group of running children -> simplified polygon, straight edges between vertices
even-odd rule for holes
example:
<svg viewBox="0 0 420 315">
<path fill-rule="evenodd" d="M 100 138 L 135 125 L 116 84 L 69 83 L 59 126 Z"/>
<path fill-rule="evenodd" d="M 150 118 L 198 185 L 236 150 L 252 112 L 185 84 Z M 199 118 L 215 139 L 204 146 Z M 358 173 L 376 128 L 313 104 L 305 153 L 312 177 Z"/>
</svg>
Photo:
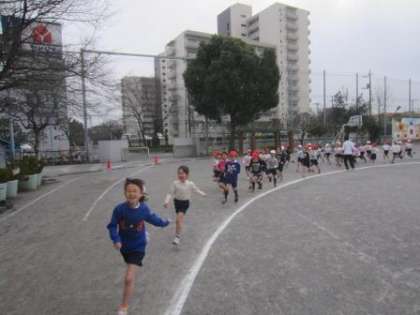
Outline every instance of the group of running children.
<svg viewBox="0 0 420 315">
<path fill-rule="evenodd" d="M 267 148 L 262 152 L 249 150 L 241 161 L 245 168 L 246 174 L 249 180 L 249 189 L 255 193 L 256 188 L 263 189 L 264 174 L 275 187 L 278 181 L 283 179 L 283 171 L 285 166 L 290 160 L 290 155 L 284 146 L 276 150 L 271 150 Z M 237 182 L 241 167 L 238 157 L 238 152 L 233 150 L 229 152 L 214 152 L 213 174 L 213 178 L 219 185 L 224 194 L 223 205 L 227 202 L 230 186 L 235 194 L 235 202 L 238 202 Z"/>
<path fill-rule="evenodd" d="M 404 142 L 399 140 L 392 141 L 392 145 L 389 141 L 385 141 L 382 148 L 383 157 L 384 161 L 391 160 L 391 163 L 394 163 L 396 159 L 402 159 L 406 156 L 413 159 L 413 145 L 410 139 L 409 139 Z M 377 144 L 368 141 L 364 144 L 354 145 L 353 154 L 353 158 L 355 162 L 360 161 L 375 163 L 379 155 L 380 150 Z M 325 160 L 331 165 L 330 156 L 334 155 L 337 168 L 343 166 L 344 154 L 344 150 L 342 144 L 338 141 L 334 148 L 329 144 L 326 144 L 322 151 L 324 154 Z"/>
<path fill-rule="evenodd" d="M 127 178 L 124 185 L 124 193 L 126 200 L 114 208 L 110 222 L 107 226 L 108 231 L 115 248 L 119 251 L 127 266 L 124 281 L 123 297 L 117 313 L 119 315 L 127 315 L 129 301 L 134 291 L 135 278 L 138 267 L 142 267 L 148 240 L 145 223 L 160 227 L 167 227 L 171 221 L 162 218 L 151 210 L 146 201 L 147 197 L 145 183 L 140 179 L 133 179 Z M 282 146 L 278 150 L 248 151 L 241 161 L 249 179 L 249 188 L 253 193 L 256 188 L 263 189 L 264 175 L 276 187 L 278 180 L 283 180 L 283 170 L 290 161 L 290 154 L 286 147 Z M 190 200 L 193 192 L 206 196 L 189 178 L 189 168 L 185 166 L 180 166 L 177 171 L 177 178 L 171 185 L 163 206 L 167 208 L 172 198 L 176 214 L 176 223 L 174 245 L 180 245 L 184 217 L 190 206 Z M 214 178 L 223 193 L 223 205 L 227 202 L 230 189 L 234 192 L 234 202 L 239 202 L 238 185 L 238 179 L 241 172 L 241 165 L 237 151 L 232 150 L 228 153 L 224 152 L 215 152 L 214 156 L 213 173 Z M 324 146 L 310 145 L 297 147 L 297 171 L 308 172 L 320 172 L 319 159 L 331 164 L 330 158 L 334 154 L 337 165 L 341 165 L 343 146 L 338 141 L 334 149 L 329 143 Z M 389 159 L 389 152 L 393 153 L 392 163 L 397 158 L 403 158 L 404 151 L 408 157 L 413 157 L 413 151 L 411 141 L 407 141 L 404 146 L 401 142 L 396 141 L 391 146 L 388 142 L 383 145 L 384 158 Z M 367 163 L 367 158 L 374 162 L 378 153 L 377 146 L 367 142 L 365 146 L 355 146 L 354 155 Z"/>
</svg>

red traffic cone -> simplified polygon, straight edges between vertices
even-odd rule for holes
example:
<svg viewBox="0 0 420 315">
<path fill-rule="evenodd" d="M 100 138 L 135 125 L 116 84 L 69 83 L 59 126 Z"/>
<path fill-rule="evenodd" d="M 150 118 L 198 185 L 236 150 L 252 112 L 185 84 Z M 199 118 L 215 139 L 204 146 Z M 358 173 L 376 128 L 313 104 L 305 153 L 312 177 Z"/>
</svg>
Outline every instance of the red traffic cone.
<svg viewBox="0 0 420 315">
<path fill-rule="evenodd" d="M 159 165 L 160 164 L 160 160 L 159 156 L 155 156 L 154 159 L 154 163 L 155 165 Z"/>
<path fill-rule="evenodd" d="M 108 171 L 112 171 L 112 162 L 113 161 L 109 160 L 108 159 L 106 167 Z"/>
</svg>

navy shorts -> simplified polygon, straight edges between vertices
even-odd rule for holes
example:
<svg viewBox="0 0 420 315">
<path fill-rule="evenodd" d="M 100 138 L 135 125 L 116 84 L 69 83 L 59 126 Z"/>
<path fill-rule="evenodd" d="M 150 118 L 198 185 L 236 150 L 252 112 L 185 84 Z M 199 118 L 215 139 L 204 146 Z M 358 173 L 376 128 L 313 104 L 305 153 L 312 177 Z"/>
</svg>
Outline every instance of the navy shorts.
<svg viewBox="0 0 420 315">
<path fill-rule="evenodd" d="M 237 181 L 225 180 L 222 182 L 226 185 L 230 185 L 235 189 L 237 188 L 238 184 L 238 182 Z"/>
<path fill-rule="evenodd" d="M 267 171 L 267 175 L 271 174 L 275 176 L 277 175 L 277 169 L 268 169 Z"/>
<path fill-rule="evenodd" d="M 190 206 L 190 201 L 188 200 L 182 200 L 174 199 L 174 205 L 176 213 L 183 213 L 185 214 L 188 210 Z"/>
<path fill-rule="evenodd" d="M 136 251 L 134 252 L 127 252 L 127 253 L 120 251 L 120 252 L 123 257 L 126 264 L 130 264 L 140 266 L 140 267 L 144 265 L 143 264 L 142 262 L 145 256 L 145 253 Z"/>
</svg>

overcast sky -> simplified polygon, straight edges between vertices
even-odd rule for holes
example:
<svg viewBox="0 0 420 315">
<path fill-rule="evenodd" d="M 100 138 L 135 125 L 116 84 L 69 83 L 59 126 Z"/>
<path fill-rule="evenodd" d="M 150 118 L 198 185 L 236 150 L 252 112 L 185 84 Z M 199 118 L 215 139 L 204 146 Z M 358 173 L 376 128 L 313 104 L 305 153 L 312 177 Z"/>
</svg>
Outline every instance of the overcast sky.
<svg viewBox="0 0 420 315">
<path fill-rule="evenodd" d="M 350 76 L 330 77 L 329 95 L 336 88 L 333 83 L 354 90 L 354 78 L 349 74 L 354 72 L 367 73 L 370 68 L 374 74 L 374 81 L 378 83 L 383 81 L 383 74 L 388 75 L 393 83 L 395 92 L 401 100 L 405 97 L 406 83 L 394 79 L 406 79 L 410 77 L 419 82 L 413 92 L 420 99 L 420 0 L 288 0 L 283 2 L 310 11 L 311 29 L 311 69 L 313 73 L 313 99 L 317 101 L 321 93 L 319 84 L 320 74 L 324 68 L 331 74 L 346 74 Z M 150 1 L 126 0 L 114 0 L 111 5 L 115 15 L 107 21 L 98 38 L 95 48 L 120 51 L 139 52 L 149 54 L 157 54 L 163 51 L 165 44 L 186 29 L 212 33 L 217 32 L 217 14 L 236 2 L 228 0 L 154 0 Z M 146 60 L 136 62 L 127 59 L 114 61 L 125 74 L 141 74 L 136 71 L 136 65 L 149 63 L 151 69 L 151 62 Z M 241 1 L 253 6 L 253 12 L 257 13 L 273 3 L 272 0 Z"/>
</svg>

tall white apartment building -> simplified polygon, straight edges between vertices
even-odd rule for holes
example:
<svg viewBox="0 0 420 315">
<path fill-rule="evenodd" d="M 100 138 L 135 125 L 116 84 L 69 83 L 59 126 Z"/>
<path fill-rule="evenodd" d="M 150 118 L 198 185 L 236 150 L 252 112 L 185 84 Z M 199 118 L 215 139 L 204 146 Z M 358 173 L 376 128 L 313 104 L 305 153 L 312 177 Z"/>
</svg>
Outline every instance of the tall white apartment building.
<svg viewBox="0 0 420 315">
<path fill-rule="evenodd" d="M 278 65 L 281 75 L 281 79 L 279 87 L 279 92 L 280 100 L 276 115 L 285 125 L 289 115 L 300 112 L 310 111 L 310 67 L 309 12 L 301 9 L 278 3 L 276 3 L 258 13 L 252 16 L 252 7 L 241 4 L 236 4 L 228 8 L 218 16 L 218 32 L 220 35 L 231 36 L 239 38 L 248 38 L 255 41 L 273 45 L 276 47 Z"/>
<path fill-rule="evenodd" d="M 201 42 L 208 42 L 213 34 L 191 31 L 188 30 L 182 33 L 166 45 L 165 50 L 160 56 L 159 62 L 156 63 L 156 76 L 160 79 L 162 106 L 162 112 L 163 134 L 168 136 L 169 143 L 173 143 L 173 138 L 189 138 L 194 134 L 200 134 L 204 129 L 204 118 L 197 114 L 193 109 L 188 99 L 188 94 L 184 82 L 183 75 L 187 67 L 188 59 L 194 59 Z M 242 38 L 245 42 L 255 47 L 257 53 L 262 53 L 265 48 L 275 49 L 275 45 L 270 45 L 248 39 L 249 38 Z M 210 134 L 219 135 L 224 132 L 223 126 L 212 126 L 210 130 Z"/>
</svg>

